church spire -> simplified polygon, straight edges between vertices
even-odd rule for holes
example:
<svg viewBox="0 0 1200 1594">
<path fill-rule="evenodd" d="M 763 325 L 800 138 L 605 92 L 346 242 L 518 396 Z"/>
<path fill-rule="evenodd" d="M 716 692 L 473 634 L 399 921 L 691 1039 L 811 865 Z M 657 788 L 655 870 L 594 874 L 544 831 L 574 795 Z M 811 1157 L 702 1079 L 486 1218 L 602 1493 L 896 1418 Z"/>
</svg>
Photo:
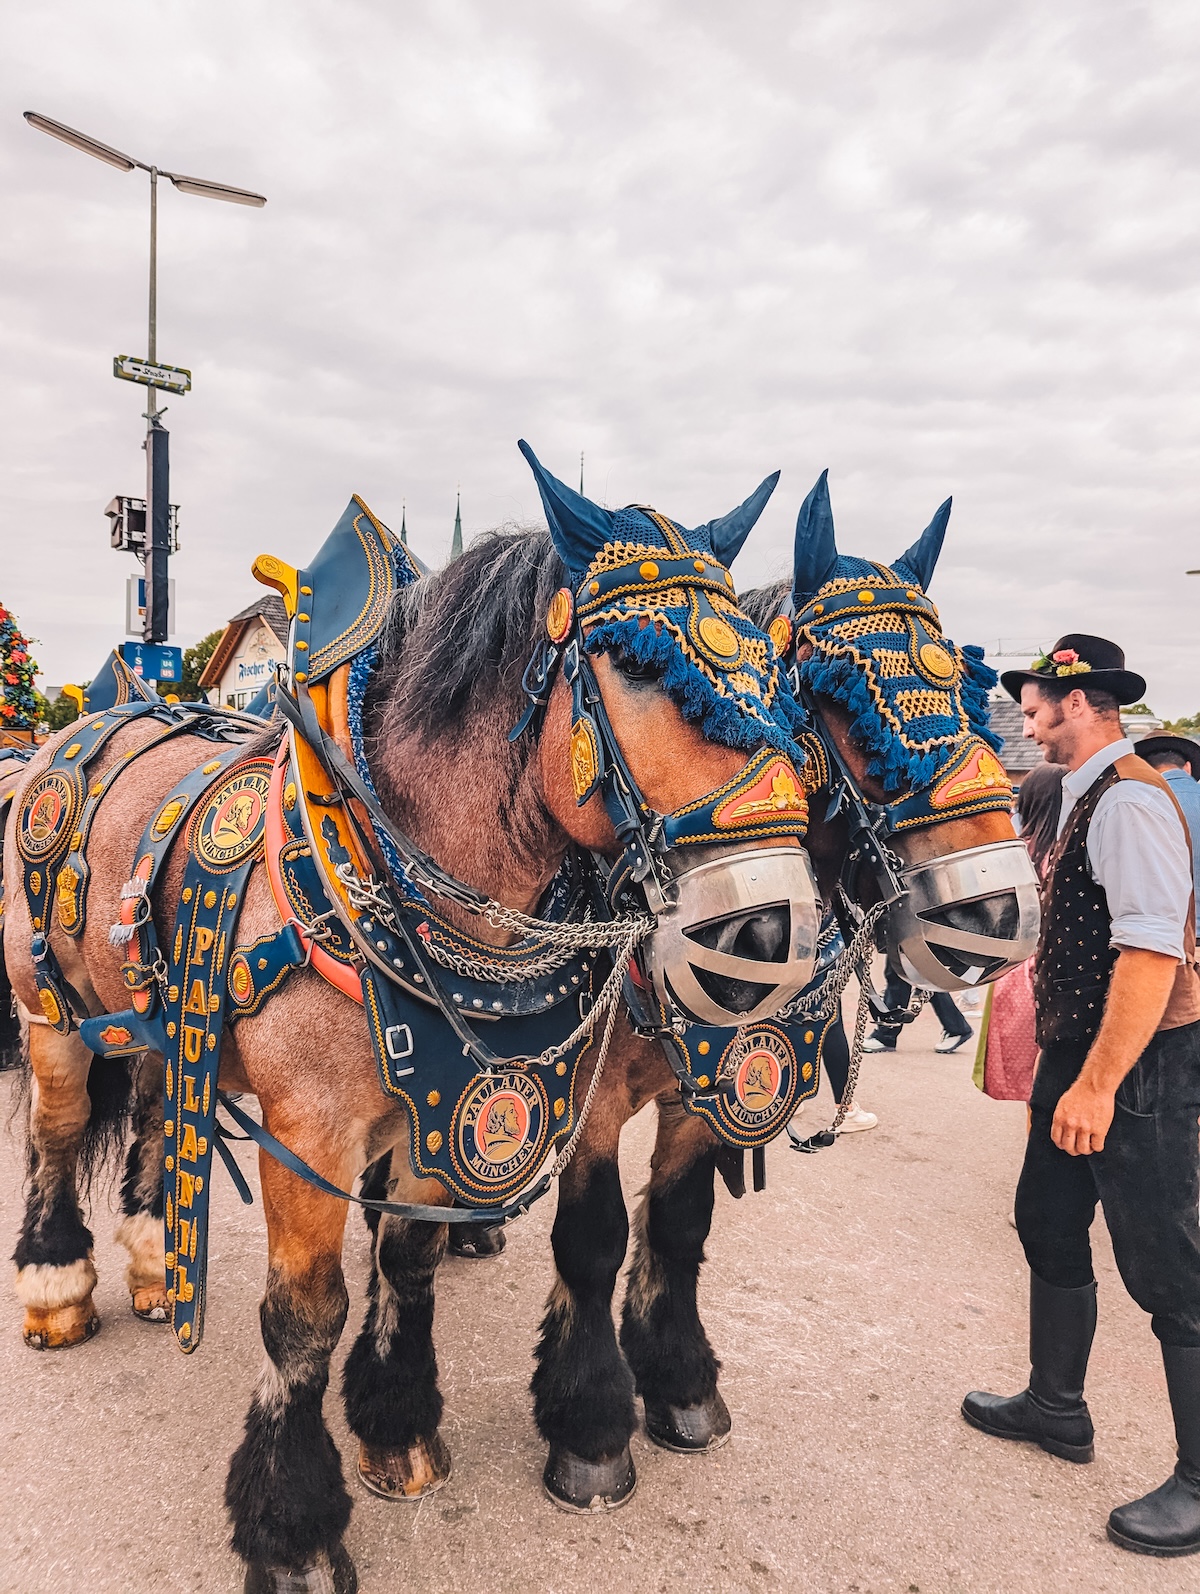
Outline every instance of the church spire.
<svg viewBox="0 0 1200 1594">
<path fill-rule="evenodd" d="M 461 555 L 463 551 L 463 542 L 461 516 L 461 492 L 459 488 L 456 492 L 456 511 L 450 556 L 451 561 Z"/>
<path fill-rule="evenodd" d="M 406 512 L 406 503 L 402 500 L 402 520 L 399 532 L 399 537 L 402 543 L 407 543 Z"/>
</svg>

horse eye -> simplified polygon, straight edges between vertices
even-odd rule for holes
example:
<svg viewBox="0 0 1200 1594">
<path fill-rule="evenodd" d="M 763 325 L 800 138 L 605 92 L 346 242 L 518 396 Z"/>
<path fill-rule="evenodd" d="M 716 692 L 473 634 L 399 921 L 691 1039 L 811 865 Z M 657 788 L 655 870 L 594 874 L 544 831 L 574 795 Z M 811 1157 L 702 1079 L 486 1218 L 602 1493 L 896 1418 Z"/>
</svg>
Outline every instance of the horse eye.
<svg viewBox="0 0 1200 1594">
<path fill-rule="evenodd" d="M 611 656 L 614 666 L 624 679 L 631 682 L 646 683 L 656 683 L 661 679 L 663 672 L 662 665 L 642 661 L 623 651 L 614 651 Z"/>
</svg>

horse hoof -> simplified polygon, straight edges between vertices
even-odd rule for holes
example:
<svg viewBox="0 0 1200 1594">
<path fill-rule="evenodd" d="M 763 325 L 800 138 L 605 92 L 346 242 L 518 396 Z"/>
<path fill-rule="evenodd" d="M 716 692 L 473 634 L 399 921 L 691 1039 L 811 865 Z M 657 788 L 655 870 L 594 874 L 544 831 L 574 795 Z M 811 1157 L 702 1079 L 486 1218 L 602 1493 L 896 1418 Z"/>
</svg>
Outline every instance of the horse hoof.
<svg viewBox="0 0 1200 1594">
<path fill-rule="evenodd" d="M 693 1406 L 683 1407 L 647 1401 L 645 1407 L 645 1426 L 648 1437 L 659 1447 L 681 1453 L 705 1453 L 717 1449 L 728 1440 L 732 1425 L 729 1411 L 720 1393 L 716 1391 L 711 1399 Z"/>
<path fill-rule="evenodd" d="M 447 1445 L 436 1432 L 429 1441 L 421 1440 L 404 1449 L 393 1449 L 360 1444 L 358 1470 L 360 1482 L 375 1495 L 389 1500 L 402 1499 L 416 1500 L 440 1490 L 451 1475 L 451 1457 Z"/>
<path fill-rule="evenodd" d="M 86 1342 L 99 1331 L 100 1322 L 89 1293 L 85 1300 L 61 1307 L 50 1309 L 26 1307 L 23 1334 L 26 1345 L 37 1350 L 66 1348 Z"/>
<path fill-rule="evenodd" d="M 618 1509 L 632 1497 L 637 1483 L 636 1471 L 627 1445 L 618 1456 L 611 1459 L 591 1462 L 559 1447 L 551 1448 L 543 1475 L 543 1483 L 549 1499 L 562 1510 L 578 1513 L 591 1513 Z"/>
<path fill-rule="evenodd" d="M 134 1315 L 144 1321 L 156 1323 L 165 1323 L 169 1320 L 170 1312 L 164 1286 L 153 1286 L 133 1291 L 131 1295 L 131 1305 Z"/>
<path fill-rule="evenodd" d="M 340 1545 L 333 1551 L 319 1556 L 310 1566 L 297 1570 L 259 1562 L 249 1563 L 243 1587 L 244 1594 L 356 1594 L 358 1583 L 355 1566 L 344 1546 Z"/>
<path fill-rule="evenodd" d="M 499 1255 L 505 1249 L 506 1239 L 504 1228 L 499 1225 L 451 1225 L 448 1248 L 452 1255 L 470 1259 L 484 1259 Z"/>
</svg>

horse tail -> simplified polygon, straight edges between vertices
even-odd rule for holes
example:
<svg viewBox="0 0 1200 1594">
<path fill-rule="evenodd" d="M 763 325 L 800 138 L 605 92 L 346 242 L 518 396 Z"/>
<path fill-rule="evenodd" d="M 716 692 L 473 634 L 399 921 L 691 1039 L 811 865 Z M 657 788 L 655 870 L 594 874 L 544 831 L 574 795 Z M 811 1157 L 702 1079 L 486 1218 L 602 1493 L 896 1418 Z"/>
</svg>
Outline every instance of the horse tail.
<svg viewBox="0 0 1200 1594">
<path fill-rule="evenodd" d="M 81 1189 L 89 1193 L 95 1180 L 121 1168 L 134 1104 L 134 1079 L 137 1067 L 149 1065 L 149 1060 L 141 1057 L 105 1059 L 92 1054 L 87 1081 L 90 1108 L 79 1151 L 79 1181 Z"/>
</svg>

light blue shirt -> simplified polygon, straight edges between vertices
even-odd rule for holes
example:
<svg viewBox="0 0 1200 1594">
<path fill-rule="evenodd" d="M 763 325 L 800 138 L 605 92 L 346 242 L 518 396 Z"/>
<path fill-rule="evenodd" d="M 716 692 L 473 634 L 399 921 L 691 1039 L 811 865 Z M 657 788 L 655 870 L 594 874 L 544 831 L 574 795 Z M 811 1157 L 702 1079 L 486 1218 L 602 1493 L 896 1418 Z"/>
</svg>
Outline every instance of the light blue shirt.
<svg viewBox="0 0 1200 1594">
<path fill-rule="evenodd" d="M 1186 837 L 1175 805 L 1162 789 L 1140 781 L 1119 781 L 1102 794 L 1094 811 L 1087 838 L 1087 858 L 1092 875 L 1105 892 L 1112 924 L 1111 943 L 1115 948 L 1140 948 L 1184 960 L 1184 931 L 1190 915 L 1192 880 Z M 1108 745 L 1063 779 L 1059 834 L 1078 800 L 1115 761 L 1136 750 L 1127 738 Z"/>
<path fill-rule="evenodd" d="M 1192 846 L 1194 881 L 1198 901 L 1200 901 L 1200 784 L 1183 768 L 1166 768 L 1158 771 L 1168 783 L 1184 814 L 1188 827 Z"/>
</svg>

